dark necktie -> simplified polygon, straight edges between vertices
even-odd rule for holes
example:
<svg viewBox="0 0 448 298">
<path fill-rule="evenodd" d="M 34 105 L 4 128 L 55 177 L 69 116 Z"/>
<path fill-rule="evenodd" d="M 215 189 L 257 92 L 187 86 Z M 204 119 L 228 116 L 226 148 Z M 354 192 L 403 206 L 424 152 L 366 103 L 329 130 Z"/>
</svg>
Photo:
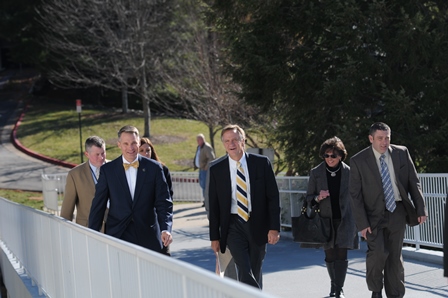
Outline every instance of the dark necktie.
<svg viewBox="0 0 448 298">
<path fill-rule="evenodd" d="M 381 172 L 382 183 L 383 185 L 383 189 L 385 197 L 386 209 L 391 212 L 395 211 L 396 206 L 392 183 L 387 164 L 384 159 L 385 159 L 385 155 L 383 153 L 380 158 Z"/>
</svg>

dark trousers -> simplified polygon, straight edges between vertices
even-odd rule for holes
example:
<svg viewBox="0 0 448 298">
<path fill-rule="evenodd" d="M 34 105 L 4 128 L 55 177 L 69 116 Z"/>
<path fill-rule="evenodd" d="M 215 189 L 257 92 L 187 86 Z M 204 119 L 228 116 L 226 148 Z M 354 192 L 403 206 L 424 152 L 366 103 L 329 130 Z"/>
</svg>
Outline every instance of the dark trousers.
<svg viewBox="0 0 448 298">
<path fill-rule="evenodd" d="M 260 246 L 255 243 L 251 235 L 250 226 L 250 222 L 242 222 L 239 220 L 237 215 L 232 215 L 228 233 L 227 244 L 231 252 L 237 268 L 238 280 L 241 282 L 262 289 L 262 265 L 266 252 L 266 243 Z"/>
<path fill-rule="evenodd" d="M 367 234 L 367 240 L 368 248 L 366 262 L 367 274 L 367 284 L 370 291 L 381 292 L 383 287 L 383 277 L 384 279 L 384 286 L 387 297 L 403 297 L 405 293 L 404 278 L 404 270 L 402 256 L 402 251 L 403 241 L 406 224 L 406 212 L 404 207 L 401 202 L 397 202 L 397 206 L 394 212 L 385 211 L 384 217 L 377 227 L 372 230 L 372 234 Z"/>
</svg>

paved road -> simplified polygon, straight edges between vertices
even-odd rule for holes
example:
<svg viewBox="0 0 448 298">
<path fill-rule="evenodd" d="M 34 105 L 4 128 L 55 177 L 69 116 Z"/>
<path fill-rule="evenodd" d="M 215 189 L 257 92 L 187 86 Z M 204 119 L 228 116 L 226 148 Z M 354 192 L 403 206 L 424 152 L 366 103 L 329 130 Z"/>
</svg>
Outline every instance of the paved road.
<svg viewBox="0 0 448 298">
<path fill-rule="evenodd" d="M 324 260 L 324 251 L 316 249 L 304 249 L 292 241 L 290 233 L 282 232 L 282 239 L 276 246 L 268 245 L 268 252 L 263 267 L 264 275 L 264 291 L 277 297 L 328 297 L 329 289 L 329 282 Z M 172 256 L 176 258 L 214 272 L 215 258 L 211 250 L 208 235 L 208 223 L 204 209 L 198 204 L 189 204 L 185 205 L 175 205 L 174 235 L 174 241 L 171 246 Z M 435 265 L 430 263 L 417 261 L 405 258 L 406 298 L 433 298 L 448 297 L 448 280 L 444 278 L 441 265 Z M 349 252 L 349 268 L 344 289 L 347 297 L 370 297 L 371 293 L 368 291 L 365 281 L 365 244 L 362 249 Z"/>
<path fill-rule="evenodd" d="M 0 188 L 28 190 L 35 191 L 42 191 L 41 173 L 49 173 L 53 174 L 67 172 L 69 169 L 53 165 L 25 155 L 14 147 L 10 140 L 11 133 L 18 118 L 20 109 L 23 103 L 17 93 L 2 91 L 0 94 L 0 180 Z"/>
</svg>

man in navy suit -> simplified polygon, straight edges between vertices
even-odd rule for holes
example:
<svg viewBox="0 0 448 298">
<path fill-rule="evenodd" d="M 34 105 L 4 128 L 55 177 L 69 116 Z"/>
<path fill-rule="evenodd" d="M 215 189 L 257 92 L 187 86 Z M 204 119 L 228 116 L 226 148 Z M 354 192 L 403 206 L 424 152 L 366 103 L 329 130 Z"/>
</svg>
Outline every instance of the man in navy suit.
<svg viewBox="0 0 448 298">
<path fill-rule="evenodd" d="M 245 153 L 245 134 L 243 129 L 236 125 L 228 125 L 221 131 L 221 139 L 227 152 L 228 156 L 217 161 L 209 166 L 209 223 L 211 246 L 214 252 L 230 250 L 237 267 L 239 281 L 258 288 L 262 289 L 262 265 L 266 252 L 266 243 L 276 244 L 280 237 L 280 216 L 279 193 L 277 185 L 270 161 L 267 157 L 255 154 Z M 245 180 L 244 187 L 240 182 Z M 244 198 L 239 197 L 242 193 Z"/>
<path fill-rule="evenodd" d="M 132 126 L 123 126 L 118 133 L 118 146 L 122 152 L 121 156 L 101 167 L 100 174 L 90 212 L 88 227 L 99 232 L 103 220 L 108 200 L 110 200 L 109 212 L 106 224 L 106 234 L 144 247 L 161 253 L 164 246 L 168 246 L 172 241 L 171 229 L 172 227 L 173 205 L 161 164 L 138 154 L 140 139 L 138 129 Z"/>
</svg>

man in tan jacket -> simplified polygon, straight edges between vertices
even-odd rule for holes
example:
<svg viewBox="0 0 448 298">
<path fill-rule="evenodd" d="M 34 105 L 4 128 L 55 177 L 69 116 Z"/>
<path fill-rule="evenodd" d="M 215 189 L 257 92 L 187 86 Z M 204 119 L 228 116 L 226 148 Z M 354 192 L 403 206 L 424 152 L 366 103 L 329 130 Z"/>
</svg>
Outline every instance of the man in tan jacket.
<svg viewBox="0 0 448 298">
<path fill-rule="evenodd" d="M 210 144 L 206 142 L 203 134 L 198 134 L 196 138 L 198 144 L 194 160 L 194 169 L 199 169 L 199 182 L 202 189 L 203 194 L 203 198 L 205 198 L 206 179 L 208 167 L 210 162 L 215 159 L 215 154 L 213 149 Z M 202 206 L 205 207 L 205 199 Z"/>
<path fill-rule="evenodd" d="M 87 227 L 90 210 L 95 193 L 95 186 L 98 180 L 100 167 L 106 162 L 106 149 L 104 140 L 97 136 L 91 136 L 85 140 L 85 155 L 89 160 L 70 170 L 68 173 L 61 212 L 61 217 L 62 217 L 68 220 L 73 220 L 73 216 L 75 205 L 77 210 L 76 215 L 76 223 Z"/>
</svg>

